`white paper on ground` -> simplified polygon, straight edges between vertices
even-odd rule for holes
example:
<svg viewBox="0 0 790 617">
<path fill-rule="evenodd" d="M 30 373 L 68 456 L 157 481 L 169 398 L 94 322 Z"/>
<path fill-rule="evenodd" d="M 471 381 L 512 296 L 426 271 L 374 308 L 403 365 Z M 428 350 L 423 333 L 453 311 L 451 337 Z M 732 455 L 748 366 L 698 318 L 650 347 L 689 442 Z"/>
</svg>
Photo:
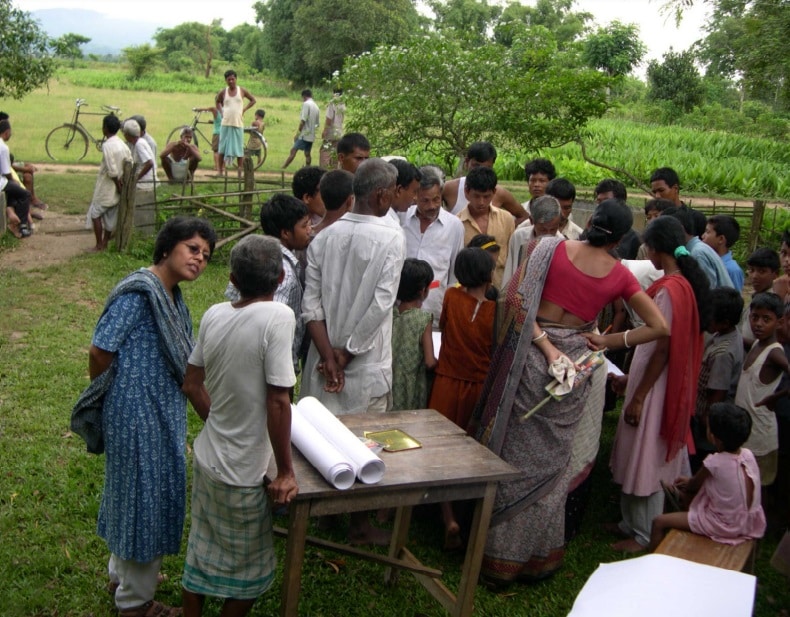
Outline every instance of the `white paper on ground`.
<svg viewBox="0 0 790 617">
<path fill-rule="evenodd" d="M 606 363 L 607 374 L 610 374 L 616 376 L 623 376 L 624 374 L 621 369 L 614 364 L 607 358 Z"/>
<path fill-rule="evenodd" d="M 350 488 L 355 482 L 355 472 L 351 463 L 311 425 L 296 407 L 292 405 L 291 439 L 293 443 L 305 457 L 331 485 L 338 489 L 343 490 Z"/>
<path fill-rule="evenodd" d="M 629 560 L 600 565 L 587 581 L 575 601 L 569 617 L 632 617 L 637 614 L 641 617 L 697 617 L 704 616 L 751 617 L 757 579 L 751 575 L 697 563 L 664 555 L 652 554 Z"/>
<path fill-rule="evenodd" d="M 305 397 L 300 400 L 296 407 L 306 420 L 315 427 L 320 434 L 350 461 L 359 480 L 366 484 L 374 484 L 382 480 L 385 470 L 385 463 L 360 441 L 358 437 L 350 430 L 315 397 Z"/>
</svg>

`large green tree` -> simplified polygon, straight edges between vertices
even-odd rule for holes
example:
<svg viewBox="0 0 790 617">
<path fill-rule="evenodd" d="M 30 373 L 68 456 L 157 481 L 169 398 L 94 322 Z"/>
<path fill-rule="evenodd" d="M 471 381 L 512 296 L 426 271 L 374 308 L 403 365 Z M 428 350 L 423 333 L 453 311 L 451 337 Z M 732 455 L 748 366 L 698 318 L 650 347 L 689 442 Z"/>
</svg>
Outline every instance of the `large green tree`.
<svg viewBox="0 0 790 617">
<path fill-rule="evenodd" d="M 529 26 L 542 26 L 551 31 L 555 39 L 559 50 L 566 50 L 576 43 L 588 28 L 587 24 L 594 18 L 590 12 L 579 12 L 572 10 L 576 0 L 537 0 L 534 6 L 525 5 L 519 2 L 510 2 L 504 9 L 494 30 L 495 37 L 498 42 L 509 45 L 516 31 L 512 30 L 511 25 L 515 23 Z"/>
<path fill-rule="evenodd" d="M 503 8 L 494 4 L 489 4 L 487 0 L 429 0 L 427 3 L 435 15 L 433 25 L 436 30 L 453 30 L 457 35 L 468 37 L 470 41 L 479 44 L 485 41 L 489 35 L 489 30 L 495 23 Z"/>
<path fill-rule="evenodd" d="M 694 55 L 688 50 L 678 53 L 670 49 L 663 57 L 661 62 L 654 60 L 650 62 L 647 69 L 648 89 L 648 98 L 657 101 L 666 101 L 672 105 L 677 112 L 688 112 L 703 102 L 705 91 L 701 76 L 694 63 Z"/>
<path fill-rule="evenodd" d="M 419 19 L 412 0 L 271 0 L 255 3 L 257 21 L 263 25 L 264 50 L 266 62 L 278 72 L 296 81 L 314 83 L 327 79 L 343 66 L 344 59 L 373 49 L 377 44 L 396 44 L 418 29 Z"/>
<path fill-rule="evenodd" d="M 599 29 L 584 40 L 583 59 L 590 67 L 602 70 L 612 77 L 627 75 L 640 63 L 646 52 L 646 48 L 639 37 L 639 28 L 634 24 L 623 24 L 617 20 L 607 26 Z"/>
<path fill-rule="evenodd" d="M 63 58 L 71 59 L 71 66 L 74 67 L 76 60 L 83 57 L 83 53 L 80 47 L 92 40 L 88 37 L 74 33 L 67 33 L 59 37 L 51 40 L 50 45 L 56 56 Z"/>
<path fill-rule="evenodd" d="M 159 28 L 154 35 L 156 46 L 162 53 L 166 64 L 173 70 L 184 70 L 193 67 L 201 72 L 206 78 L 210 76 L 213 63 L 225 34 L 224 30 L 221 25 L 221 20 L 215 20 L 210 24 L 204 24 L 196 22 L 186 22 L 169 29 Z"/>
<path fill-rule="evenodd" d="M 780 110 L 790 110 L 790 0 L 718 0 L 714 3 L 714 10 L 706 27 L 707 35 L 701 45 L 700 56 L 707 65 L 708 73 L 741 80 L 746 95 L 770 104 Z"/>
<path fill-rule="evenodd" d="M 473 140 L 488 139 L 500 147 L 527 151 L 575 140 L 589 118 L 602 115 L 607 107 L 605 88 L 610 80 L 600 72 L 584 68 L 570 68 L 556 65 L 557 45 L 552 34 L 544 27 L 522 28 L 514 35 L 510 48 L 490 41 L 473 48 L 446 33 L 413 37 L 400 46 L 379 46 L 372 53 L 349 59 L 335 82 L 343 87 L 348 109 L 348 126 L 365 132 L 378 151 L 387 152 L 417 147 L 432 153 L 450 168 L 454 158 L 465 152 Z"/>
<path fill-rule="evenodd" d="M 36 88 L 46 84 L 55 69 L 55 64 L 49 52 L 49 39 L 30 14 L 16 8 L 10 0 L 0 0 L 0 59 L 0 98 L 8 98 L 19 99 Z"/>
</svg>

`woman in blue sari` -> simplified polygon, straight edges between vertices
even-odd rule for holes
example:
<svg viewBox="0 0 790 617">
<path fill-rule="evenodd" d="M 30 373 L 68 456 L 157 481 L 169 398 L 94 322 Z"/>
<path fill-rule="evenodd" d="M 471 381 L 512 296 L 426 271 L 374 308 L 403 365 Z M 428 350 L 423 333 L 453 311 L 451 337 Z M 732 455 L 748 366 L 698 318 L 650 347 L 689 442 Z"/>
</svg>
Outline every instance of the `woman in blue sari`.
<svg viewBox="0 0 790 617">
<path fill-rule="evenodd" d="M 186 494 L 186 400 L 181 390 L 187 359 L 193 345 L 191 318 L 178 284 L 197 279 L 205 268 L 215 246 L 216 235 L 208 221 L 192 217 L 176 217 L 166 222 L 155 241 L 153 265 L 136 271 L 122 280 L 110 295 L 95 330 L 89 354 L 90 387 L 101 397 L 101 422 L 105 462 L 105 481 L 98 519 L 98 534 L 105 539 L 111 554 L 109 562 L 110 588 L 121 617 L 174 616 L 181 612 L 153 601 L 163 555 L 179 553 L 185 512 Z"/>
</svg>

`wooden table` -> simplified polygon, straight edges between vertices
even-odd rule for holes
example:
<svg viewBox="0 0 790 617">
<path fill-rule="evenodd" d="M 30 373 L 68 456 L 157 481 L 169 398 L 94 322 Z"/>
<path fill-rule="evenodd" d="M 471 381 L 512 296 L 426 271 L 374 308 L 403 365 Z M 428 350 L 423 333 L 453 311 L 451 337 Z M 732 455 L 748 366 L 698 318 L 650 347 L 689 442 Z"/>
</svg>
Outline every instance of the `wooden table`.
<svg viewBox="0 0 790 617">
<path fill-rule="evenodd" d="M 521 473 L 469 437 L 453 423 L 434 410 L 419 410 L 398 413 L 346 415 L 339 418 L 356 434 L 361 436 L 363 432 L 399 428 L 422 443 L 422 448 L 394 453 L 382 452 L 381 457 L 387 468 L 383 480 L 375 485 L 365 485 L 358 482 L 349 490 L 341 491 L 330 486 L 295 448 L 294 463 L 300 493 L 290 505 L 282 593 L 281 616 L 297 616 L 305 542 L 316 544 L 368 559 L 386 565 L 385 580 L 394 584 L 399 569 L 409 570 L 417 579 L 453 616 L 464 617 L 472 614 L 474 595 L 481 564 L 487 529 L 490 521 L 497 482 L 519 477 Z M 422 565 L 406 547 L 412 507 L 416 505 L 468 499 L 475 500 L 474 514 L 458 592 L 454 595 L 440 580 L 441 572 Z M 307 536 L 308 517 L 369 510 L 397 508 L 388 556 L 374 554 Z"/>
</svg>

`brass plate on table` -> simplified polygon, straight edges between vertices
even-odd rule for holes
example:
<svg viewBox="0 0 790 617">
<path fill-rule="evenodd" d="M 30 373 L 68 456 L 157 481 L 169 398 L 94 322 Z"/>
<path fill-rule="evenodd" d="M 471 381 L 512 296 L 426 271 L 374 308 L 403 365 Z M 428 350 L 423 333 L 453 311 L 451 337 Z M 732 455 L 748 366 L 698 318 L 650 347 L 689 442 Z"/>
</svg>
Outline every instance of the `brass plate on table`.
<svg viewBox="0 0 790 617">
<path fill-rule="evenodd" d="M 419 448 L 421 448 L 421 443 L 400 429 L 392 429 L 380 431 L 370 432 L 368 431 L 364 432 L 364 436 L 377 442 L 383 445 L 384 450 L 390 452 L 395 452 Z"/>
</svg>

